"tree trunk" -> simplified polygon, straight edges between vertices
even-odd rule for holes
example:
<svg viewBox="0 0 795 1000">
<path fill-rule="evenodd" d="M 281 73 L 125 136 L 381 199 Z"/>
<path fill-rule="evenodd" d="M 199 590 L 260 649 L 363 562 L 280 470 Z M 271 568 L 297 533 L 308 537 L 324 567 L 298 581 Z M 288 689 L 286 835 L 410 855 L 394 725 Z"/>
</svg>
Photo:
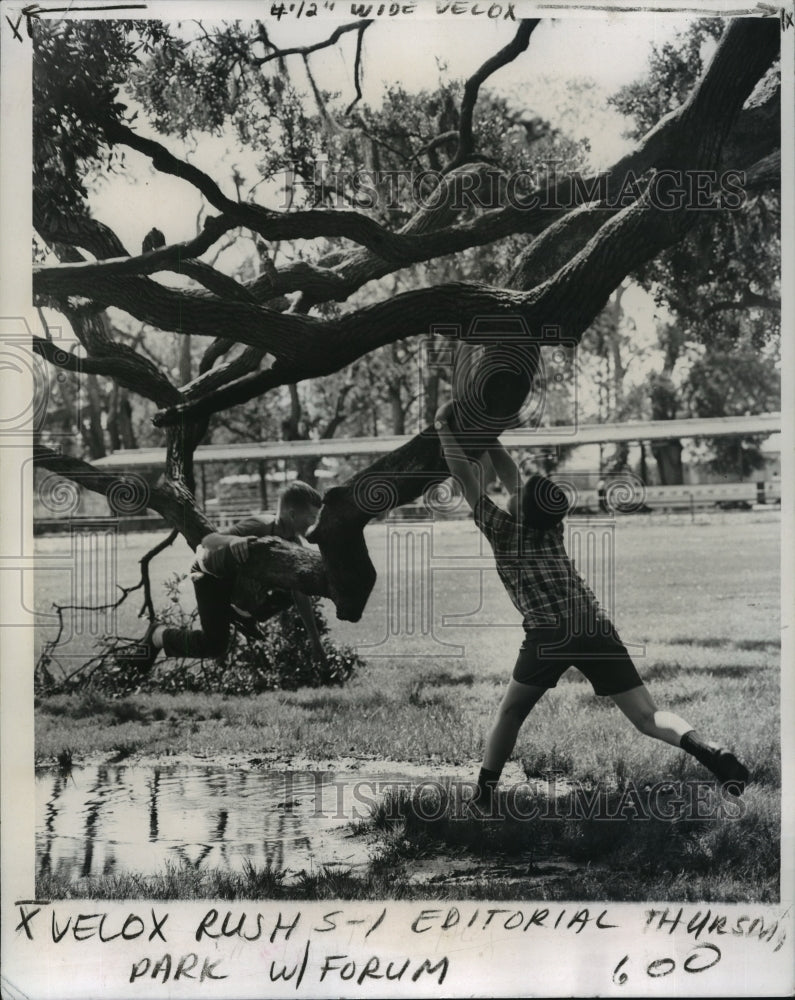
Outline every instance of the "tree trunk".
<svg viewBox="0 0 795 1000">
<path fill-rule="evenodd" d="M 103 405 L 101 393 L 96 375 L 90 374 L 85 378 L 86 402 L 83 418 L 83 424 L 85 428 L 85 435 L 91 460 L 105 457 L 106 450 L 102 420 Z"/>
<path fill-rule="evenodd" d="M 432 369 L 424 380 L 424 390 L 423 411 L 420 418 L 424 423 L 428 424 L 433 423 L 435 413 L 439 405 L 439 399 L 440 377 L 438 370 Z"/>
<path fill-rule="evenodd" d="M 683 484 L 682 445 L 680 439 L 670 439 L 652 442 L 651 446 L 652 452 L 656 461 L 661 485 L 679 485 Z"/>
<path fill-rule="evenodd" d="M 629 450 L 629 442 L 618 442 L 614 447 L 613 451 L 608 460 L 606 470 L 608 474 L 616 474 L 626 470 L 628 462 Z"/>
<path fill-rule="evenodd" d="M 644 441 L 639 442 L 640 451 L 639 474 L 641 481 L 644 485 L 648 485 L 649 479 L 646 446 Z"/>
<path fill-rule="evenodd" d="M 296 473 L 297 479 L 313 487 L 317 487 L 317 467 L 319 463 L 319 457 L 303 457 L 295 459 Z"/>
<path fill-rule="evenodd" d="M 303 410 L 298 389 L 296 383 L 292 383 L 288 386 L 290 398 L 290 409 L 288 417 L 282 422 L 284 439 L 288 441 L 309 440 L 309 435 L 302 425 Z M 295 468 L 297 479 L 313 487 L 316 487 L 316 470 L 319 463 L 319 456 L 297 456 L 292 460 Z"/>
<path fill-rule="evenodd" d="M 126 388 L 120 387 L 118 395 L 118 410 L 119 430 L 122 446 L 126 449 L 136 449 L 138 446 L 133 424 L 132 412 L 132 408 L 129 397 L 129 392 Z"/>
<path fill-rule="evenodd" d="M 107 420 L 107 429 L 110 441 L 110 445 L 113 451 L 136 449 L 138 447 L 132 421 L 132 410 L 127 389 L 114 384 L 109 397 Z"/>
<path fill-rule="evenodd" d="M 185 385 L 192 380 L 191 336 L 189 334 L 181 339 L 179 346 L 179 379 L 180 385 Z"/>
<path fill-rule="evenodd" d="M 114 384 L 109 396 L 107 418 L 107 429 L 111 450 L 114 452 L 120 451 L 122 447 L 120 430 L 119 425 L 119 389 L 118 385 Z"/>
<path fill-rule="evenodd" d="M 401 391 L 401 386 L 399 381 L 395 380 L 390 382 L 388 386 L 388 397 L 390 402 L 392 425 L 392 433 L 396 436 L 401 436 L 405 434 L 405 415 Z"/>
</svg>

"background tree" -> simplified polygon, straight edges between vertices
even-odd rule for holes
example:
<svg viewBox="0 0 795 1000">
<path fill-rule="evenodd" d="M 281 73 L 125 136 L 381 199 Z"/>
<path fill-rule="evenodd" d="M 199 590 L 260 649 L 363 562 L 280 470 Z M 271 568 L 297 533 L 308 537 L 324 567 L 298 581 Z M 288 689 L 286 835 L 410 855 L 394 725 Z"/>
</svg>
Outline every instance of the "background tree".
<svg viewBox="0 0 795 1000">
<path fill-rule="evenodd" d="M 780 196 L 778 184 L 779 153 L 769 145 L 770 130 L 780 118 L 780 96 L 776 65 L 767 70 L 728 142 L 733 168 L 744 171 L 748 198 L 738 211 L 711 213 L 672 247 L 639 268 L 636 276 L 672 318 L 658 326 L 659 346 L 664 358 L 662 370 L 648 378 L 651 419 L 742 415 L 748 412 L 779 408 L 778 345 L 780 322 Z M 727 24 L 722 19 L 704 18 L 693 21 L 676 41 L 653 47 L 648 78 L 620 90 L 610 102 L 635 122 L 628 134 L 638 140 L 662 117 L 679 109 L 704 69 L 706 59 L 723 35 Z M 733 440 L 715 438 L 704 441 L 702 451 L 713 456 L 709 462 L 715 472 L 746 475 L 763 464 L 759 435 Z M 682 442 L 674 438 L 651 443 L 662 484 L 683 482 Z M 733 373 L 731 390 L 726 384 L 727 359 Z M 687 357 L 697 350 L 698 362 L 692 367 Z"/>
</svg>

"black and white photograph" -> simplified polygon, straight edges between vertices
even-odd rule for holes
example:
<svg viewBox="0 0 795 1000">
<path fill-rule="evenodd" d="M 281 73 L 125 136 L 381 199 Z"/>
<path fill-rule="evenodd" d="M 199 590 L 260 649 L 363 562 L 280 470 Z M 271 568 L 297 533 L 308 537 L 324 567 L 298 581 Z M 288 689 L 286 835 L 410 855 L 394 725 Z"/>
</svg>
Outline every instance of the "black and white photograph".
<svg viewBox="0 0 795 1000">
<path fill-rule="evenodd" d="M 793 453 L 793 5 L 480 3 L 204 2 L 92 3 L 2 6 L 2 216 L 0 324 L 3 996 L 11 998 L 232 997 L 766 996 L 792 995 Z"/>
</svg>

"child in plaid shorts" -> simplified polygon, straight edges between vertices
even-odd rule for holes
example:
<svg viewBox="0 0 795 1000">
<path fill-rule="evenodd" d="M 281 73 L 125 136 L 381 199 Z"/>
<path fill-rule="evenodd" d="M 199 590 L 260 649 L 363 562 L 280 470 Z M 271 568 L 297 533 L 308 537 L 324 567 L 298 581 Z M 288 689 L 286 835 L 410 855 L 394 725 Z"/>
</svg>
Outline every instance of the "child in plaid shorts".
<svg viewBox="0 0 795 1000">
<path fill-rule="evenodd" d="M 504 765 L 513 750 L 520 727 L 542 695 L 574 664 L 588 679 L 597 695 L 610 697 L 641 733 L 687 751 L 734 791 L 741 792 L 749 778 L 749 771 L 730 751 L 705 740 L 679 715 L 657 708 L 618 633 L 569 558 L 564 547 L 562 521 L 569 508 L 565 493 L 548 479 L 534 474 L 523 485 L 518 467 L 495 438 L 486 448 L 495 470 L 510 496 L 506 511 L 501 510 L 482 492 L 480 476 L 474 471 L 448 423 L 452 402 L 437 411 L 436 425 L 449 471 L 458 479 L 473 511 L 475 523 L 493 548 L 498 574 L 517 610 L 522 614 L 525 638 L 488 738 L 473 805 L 475 811 L 487 815 L 492 808 L 496 786 Z"/>
</svg>

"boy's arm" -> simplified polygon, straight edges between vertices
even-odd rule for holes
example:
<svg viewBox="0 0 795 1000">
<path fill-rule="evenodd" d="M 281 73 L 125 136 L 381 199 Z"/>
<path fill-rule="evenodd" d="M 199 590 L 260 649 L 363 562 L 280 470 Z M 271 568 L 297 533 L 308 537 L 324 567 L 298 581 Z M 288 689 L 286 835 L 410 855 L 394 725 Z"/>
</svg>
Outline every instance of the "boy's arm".
<svg viewBox="0 0 795 1000">
<path fill-rule="evenodd" d="M 203 551 L 200 555 L 200 563 L 210 556 L 210 565 L 216 568 L 206 567 L 211 574 L 218 575 L 215 571 L 220 567 L 225 567 L 230 562 L 226 555 L 230 556 L 233 566 L 241 565 L 247 561 L 250 552 L 249 545 L 255 539 L 272 534 L 272 525 L 253 515 L 238 522 L 227 532 L 211 532 L 200 541 Z"/>
<path fill-rule="evenodd" d="M 311 601 L 308 596 L 299 591 L 293 590 L 292 595 L 297 609 L 303 621 L 311 640 L 315 655 L 321 659 L 325 659 L 325 653 L 321 643 L 321 640 Z"/>
<path fill-rule="evenodd" d="M 204 537 L 201 542 L 201 547 L 204 551 L 200 558 L 201 562 L 208 556 L 228 549 L 232 559 L 239 565 L 245 563 L 249 554 L 249 542 L 255 536 L 247 536 L 229 535 L 213 532 Z M 218 563 L 219 555 L 212 562 Z"/>
<path fill-rule="evenodd" d="M 520 470 L 503 445 L 496 438 L 487 445 L 487 452 L 497 475 L 509 494 L 517 493 L 521 484 L 521 475 Z"/>
<path fill-rule="evenodd" d="M 449 472 L 460 481 L 465 496 L 468 502 L 473 509 L 483 494 L 481 479 L 476 473 L 447 422 L 447 415 L 450 410 L 443 407 L 437 412 L 435 424 Z"/>
</svg>

